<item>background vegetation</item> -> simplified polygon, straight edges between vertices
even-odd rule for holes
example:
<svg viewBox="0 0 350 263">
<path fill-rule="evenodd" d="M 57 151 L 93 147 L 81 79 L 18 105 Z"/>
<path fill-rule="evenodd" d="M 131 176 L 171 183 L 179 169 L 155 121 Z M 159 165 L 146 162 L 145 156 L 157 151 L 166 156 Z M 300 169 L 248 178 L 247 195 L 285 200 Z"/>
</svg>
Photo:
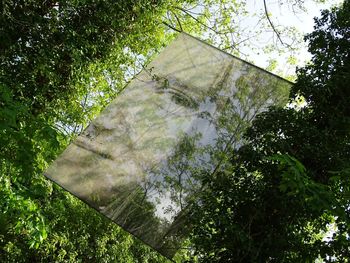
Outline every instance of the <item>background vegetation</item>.
<svg viewBox="0 0 350 263">
<path fill-rule="evenodd" d="M 0 262 L 166 262 L 162 257 L 61 189 L 44 178 L 42 174 L 49 164 L 87 124 L 95 115 L 117 95 L 136 72 L 174 36 L 171 27 L 205 35 L 221 47 L 233 52 L 236 48 L 230 41 L 232 34 L 240 31 L 231 23 L 232 13 L 245 14 L 244 3 L 233 1 L 118 1 L 68 0 L 57 2 L 17 1 L 5 0 L 1 8 L 0 29 L 0 249 Z M 303 97 L 306 103 L 303 107 L 272 108 L 258 117 L 246 134 L 248 144 L 235 152 L 228 153 L 225 163 L 214 178 L 203 175 L 203 181 L 206 185 L 197 208 L 193 210 L 193 232 L 186 245 L 192 250 L 180 250 L 178 261 L 228 262 L 313 262 L 318 258 L 331 262 L 347 262 L 349 258 L 349 154 L 349 89 L 348 84 L 350 73 L 350 3 L 346 0 L 342 8 L 326 11 L 316 22 L 315 31 L 307 37 L 313 58 L 310 64 L 298 71 L 298 78 L 290 96 L 291 104 Z M 325 233 L 331 233 L 331 238 L 325 239 Z M 208 23 L 208 16 L 215 22 Z M 201 15 L 193 14 L 198 9 Z"/>
</svg>

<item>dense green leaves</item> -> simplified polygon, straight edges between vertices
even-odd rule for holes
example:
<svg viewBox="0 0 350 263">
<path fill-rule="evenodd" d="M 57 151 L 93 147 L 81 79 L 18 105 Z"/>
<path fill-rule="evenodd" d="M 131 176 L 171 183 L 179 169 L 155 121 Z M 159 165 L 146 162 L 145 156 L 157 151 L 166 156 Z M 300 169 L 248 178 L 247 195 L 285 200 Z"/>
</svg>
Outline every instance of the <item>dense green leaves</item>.
<svg viewBox="0 0 350 263">
<path fill-rule="evenodd" d="M 49 163 L 61 152 L 74 135 L 80 131 L 108 102 L 116 96 L 131 76 L 138 72 L 136 68 L 129 76 L 126 71 L 136 64 L 137 59 L 145 61 L 166 42 L 169 35 L 164 35 L 165 28 L 159 26 L 159 19 L 172 1 L 125 1 L 121 2 L 109 1 L 48 1 L 41 3 L 34 1 L 5 1 L 2 6 L 0 21 L 0 176 L 0 262 L 132 262 L 164 262 L 162 258 L 116 226 L 110 223 L 84 204 L 56 187 L 41 175 Z"/>
<path fill-rule="evenodd" d="M 349 252 L 350 215 L 349 180 L 350 141 L 349 134 L 349 73 L 350 67 L 349 46 L 350 40 L 349 29 L 350 1 L 345 1 L 343 7 L 329 11 L 324 11 L 321 18 L 316 20 L 315 31 L 306 37 L 309 42 L 309 49 L 313 56 L 312 62 L 298 71 L 298 78 L 291 92 L 291 106 L 296 98 L 304 97 L 307 104 L 302 107 L 273 107 L 268 111 L 257 116 L 252 125 L 246 132 L 247 143 L 239 149 L 231 151 L 231 162 L 215 176 L 209 175 L 204 180 L 207 186 L 193 212 L 195 224 L 192 236 L 196 253 L 202 262 L 312 262 L 321 258 L 327 262 L 349 262 Z"/>
<path fill-rule="evenodd" d="M 0 262 L 165 262 L 163 258 L 74 198 L 45 179 L 42 174 L 48 165 L 100 110 L 116 96 L 130 79 L 173 35 L 169 30 L 159 25 L 164 17 L 174 26 L 190 32 L 205 32 L 210 40 L 232 50 L 237 46 L 231 44 L 231 36 L 238 38 L 237 23 L 232 23 L 232 13 L 245 14 L 244 3 L 237 1 L 107 1 L 81 0 L 49 1 L 18 1 L 4 0 L 1 7 L 0 29 Z M 349 1 L 342 8 L 334 12 L 325 11 L 323 17 L 318 20 L 315 32 L 309 36 L 310 50 L 314 55 L 313 64 L 299 71 L 299 78 L 291 97 L 302 95 L 309 105 L 301 110 L 275 108 L 259 117 L 247 134 L 248 146 L 225 156 L 226 162 L 215 178 L 203 175 L 207 186 L 193 215 L 195 225 L 193 239 L 198 257 L 210 262 L 245 261 L 308 261 L 319 256 L 335 255 L 338 261 L 348 260 L 349 204 L 349 108 L 348 104 L 349 92 L 347 85 L 349 73 Z M 331 224 L 337 227 L 332 242 L 324 242 L 321 237 Z M 193 10 L 196 5 L 201 14 L 194 15 Z"/>
</svg>

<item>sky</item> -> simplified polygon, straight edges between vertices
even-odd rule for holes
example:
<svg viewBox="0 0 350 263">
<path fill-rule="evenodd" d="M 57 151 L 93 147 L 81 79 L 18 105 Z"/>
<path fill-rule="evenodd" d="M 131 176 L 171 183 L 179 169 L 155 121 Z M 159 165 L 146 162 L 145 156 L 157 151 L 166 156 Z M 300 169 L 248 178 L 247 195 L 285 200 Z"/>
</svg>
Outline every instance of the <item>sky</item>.
<svg viewBox="0 0 350 263">
<path fill-rule="evenodd" d="M 316 4 L 315 1 L 307 0 L 304 2 L 305 7 L 304 11 L 294 7 L 290 4 L 281 4 L 276 0 L 266 0 L 268 12 L 273 23 L 277 29 L 282 30 L 282 26 L 289 27 L 294 26 L 301 35 L 304 35 L 313 31 L 314 17 L 320 17 L 322 9 L 328 9 L 333 6 L 341 4 L 343 0 L 329 0 L 324 3 Z M 296 66 L 303 66 L 311 57 L 310 53 L 307 50 L 307 46 L 305 43 L 301 45 L 300 51 L 296 51 L 291 53 L 281 54 L 276 50 L 272 52 L 272 55 L 266 55 L 261 47 L 259 51 L 259 45 L 262 47 L 265 43 L 273 41 L 281 46 L 275 34 L 271 31 L 254 40 L 257 45 L 257 51 L 253 52 L 243 48 L 243 52 L 247 53 L 250 61 L 260 67 L 266 68 L 269 64 L 268 61 L 271 57 L 277 61 L 278 65 L 274 72 L 280 75 L 285 76 L 293 74 L 295 71 Z M 247 2 L 247 9 L 250 14 L 258 13 L 259 14 L 264 14 L 264 9 L 263 0 L 252 0 Z M 257 23 L 257 17 L 253 15 L 244 21 L 248 27 L 250 27 Z M 290 55 L 296 58 L 296 63 L 293 67 L 285 63 Z M 289 44 L 293 42 L 284 34 L 281 32 L 282 41 Z M 301 40 L 303 36 L 298 37 Z"/>
</svg>

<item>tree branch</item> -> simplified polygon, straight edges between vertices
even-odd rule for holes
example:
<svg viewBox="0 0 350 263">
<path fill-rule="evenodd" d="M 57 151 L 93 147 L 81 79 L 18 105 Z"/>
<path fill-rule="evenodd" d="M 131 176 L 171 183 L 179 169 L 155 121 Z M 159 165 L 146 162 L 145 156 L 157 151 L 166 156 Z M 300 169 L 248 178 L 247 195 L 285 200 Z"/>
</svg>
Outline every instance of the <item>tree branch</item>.
<svg viewBox="0 0 350 263">
<path fill-rule="evenodd" d="M 289 47 L 290 45 L 287 44 L 282 41 L 280 34 L 273 24 L 268 13 L 266 2 L 266 0 L 263 0 L 264 6 L 265 14 L 268 20 L 271 27 L 275 33 L 276 33 L 277 37 L 283 46 L 284 45 L 285 45 Z"/>
<path fill-rule="evenodd" d="M 176 28 L 164 21 L 161 22 L 168 27 L 173 30 L 181 33 L 183 31 Z"/>
<path fill-rule="evenodd" d="M 180 20 L 175 12 L 171 11 L 171 14 L 172 12 L 175 17 L 179 26 L 180 26 L 180 30 L 183 31 L 182 25 L 180 21 Z"/>
</svg>

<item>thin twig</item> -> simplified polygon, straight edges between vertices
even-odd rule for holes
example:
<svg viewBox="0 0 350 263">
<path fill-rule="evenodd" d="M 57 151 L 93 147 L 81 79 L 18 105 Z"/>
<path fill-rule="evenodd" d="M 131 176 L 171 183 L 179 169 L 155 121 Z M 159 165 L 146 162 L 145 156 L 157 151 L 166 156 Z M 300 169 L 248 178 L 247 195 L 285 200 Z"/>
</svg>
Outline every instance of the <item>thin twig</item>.
<svg viewBox="0 0 350 263">
<path fill-rule="evenodd" d="M 268 13 L 266 2 L 266 0 L 263 0 L 264 6 L 265 14 L 268 20 L 271 27 L 275 33 L 276 33 L 277 37 L 281 43 L 281 44 L 289 47 L 290 45 L 287 44 L 282 41 L 280 34 L 273 24 Z"/>
<path fill-rule="evenodd" d="M 164 21 L 161 22 L 168 27 L 173 30 L 181 33 L 182 31 L 176 28 Z"/>
<path fill-rule="evenodd" d="M 183 31 L 182 25 L 180 21 L 180 20 L 175 12 L 171 11 L 171 14 L 172 12 L 175 17 L 179 26 L 180 26 L 180 30 Z"/>
</svg>

